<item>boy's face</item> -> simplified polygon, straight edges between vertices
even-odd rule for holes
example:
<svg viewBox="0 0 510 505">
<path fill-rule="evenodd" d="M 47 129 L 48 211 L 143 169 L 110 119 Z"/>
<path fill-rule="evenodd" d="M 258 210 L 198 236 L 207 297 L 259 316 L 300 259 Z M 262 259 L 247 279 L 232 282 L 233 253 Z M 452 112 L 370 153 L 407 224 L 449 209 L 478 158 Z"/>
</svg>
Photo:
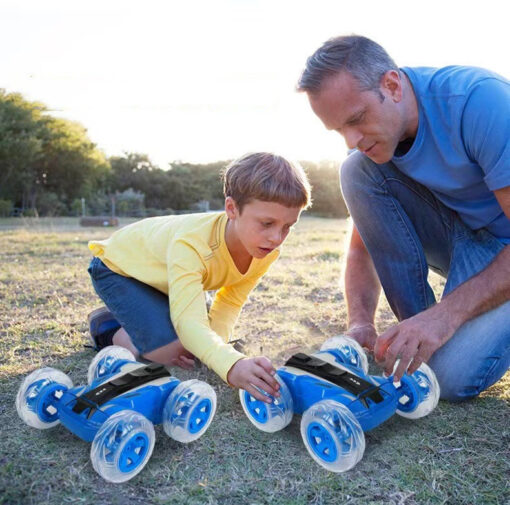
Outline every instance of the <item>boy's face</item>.
<svg viewBox="0 0 510 505">
<path fill-rule="evenodd" d="M 298 220 L 302 209 L 298 207 L 287 207 L 279 203 L 254 200 L 244 205 L 241 213 L 232 197 L 227 197 L 225 203 L 225 210 L 231 222 L 231 229 L 238 244 L 251 256 L 259 259 L 264 257 L 283 243 L 291 228 Z"/>
</svg>

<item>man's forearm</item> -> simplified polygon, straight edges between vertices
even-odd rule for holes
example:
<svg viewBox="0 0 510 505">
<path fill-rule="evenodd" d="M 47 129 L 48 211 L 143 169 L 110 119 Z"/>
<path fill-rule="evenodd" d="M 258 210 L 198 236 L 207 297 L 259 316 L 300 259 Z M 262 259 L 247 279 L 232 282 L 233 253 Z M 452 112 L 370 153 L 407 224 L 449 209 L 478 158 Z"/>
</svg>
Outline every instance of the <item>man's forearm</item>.
<svg viewBox="0 0 510 505">
<path fill-rule="evenodd" d="M 345 270 L 345 296 L 347 305 L 348 319 L 348 327 L 356 325 L 373 324 L 381 288 L 380 283 L 371 258 L 356 230 L 354 229 L 347 255 Z"/>
<path fill-rule="evenodd" d="M 444 313 L 448 314 L 454 331 L 467 321 L 493 309 L 510 299 L 510 246 L 506 246 L 488 267 L 458 287 L 443 298 L 441 302 L 428 310 L 435 311 L 440 310 Z"/>
</svg>

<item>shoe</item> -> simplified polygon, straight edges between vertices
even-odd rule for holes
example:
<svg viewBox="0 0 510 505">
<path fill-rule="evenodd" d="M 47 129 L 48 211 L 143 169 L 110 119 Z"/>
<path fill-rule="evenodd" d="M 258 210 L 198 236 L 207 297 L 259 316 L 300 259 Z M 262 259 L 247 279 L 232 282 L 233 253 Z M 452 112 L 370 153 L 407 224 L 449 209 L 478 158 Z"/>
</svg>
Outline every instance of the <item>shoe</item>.
<svg viewBox="0 0 510 505">
<path fill-rule="evenodd" d="M 107 307 L 105 306 L 92 311 L 87 317 L 89 326 L 91 341 L 95 350 L 98 351 L 112 344 L 113 336 L 121 326 Z"/>
</svg>

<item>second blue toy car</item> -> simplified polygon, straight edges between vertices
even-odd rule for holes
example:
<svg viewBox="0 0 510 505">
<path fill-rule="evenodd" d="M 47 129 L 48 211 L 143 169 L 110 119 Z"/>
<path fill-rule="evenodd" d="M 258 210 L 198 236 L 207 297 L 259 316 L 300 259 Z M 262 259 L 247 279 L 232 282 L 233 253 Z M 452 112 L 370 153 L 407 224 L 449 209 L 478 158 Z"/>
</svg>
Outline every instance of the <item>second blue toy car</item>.
<svg viewBox="0 0 510 505">
<path fill-rule="evenodd" d="M 325 342 L 320 351 L 310 355 L 300 353 L 293 356 L 277 372 L 276 378 L 280 384 L 280 398 L 271 397 L 272 403 L 261 402 L 246 391 L 240 390 L 241 404 L 250 421 L 262 431 L 273 432 L 283 429 L 291 422 L 294 413 L 301 414 L 301 434 L 305 445 L 312 458 L 323 467 L 334 472 L 341 472 L 351 469 L 361 460 L 365 447 L 364 432 L 374 428 L 396 413 L 402 416 L 415 419 L 427 415 L 436 407 L 439 397 L 439 387 L 433 371 L 424 363 L 413 375 L 404 375 L 399 383 L 393 383 L 393 376 L 385 377 L 368 375 L 368 363 L 365 353 L 355 340 L 339 335 Z"/>
<path fill-rule="evenodd" d="M 163 365 L 138 363 L 127 349 L 111 345 L 99 352 L 89 366 L 88 375 L 88 386 L 73 387 L 71 379 L 62 372 L 53 368 L 43 368 L 35 371 L 25 378 L 17 394 L 16 405 L 19 416 L 30 426 L 40 429 L 51 428 L 60 422 L 69 430 L 84 440 L 92 443 L 91 458 L 94 469 L 105 479 L 112 482 L 124 482 L 138 474 L 147 463 L 152 453 L 155 441 L 154 425 L 162 424 L 167 435 L 180 442 L 186 443 L 197 439 L 204 434 L 213 419 L 216 408 L 216 394 L 210 385 L 198 380 L 178 381 Z"/>
</svg>

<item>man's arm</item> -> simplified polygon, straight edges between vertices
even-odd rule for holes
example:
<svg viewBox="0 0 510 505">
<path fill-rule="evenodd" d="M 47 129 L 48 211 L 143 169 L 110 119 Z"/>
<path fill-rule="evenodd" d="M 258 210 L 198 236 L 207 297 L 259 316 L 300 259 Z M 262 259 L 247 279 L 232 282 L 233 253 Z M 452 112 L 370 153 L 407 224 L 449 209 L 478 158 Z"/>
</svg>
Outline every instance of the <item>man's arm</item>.
<svg viewBox="0 0 510 505">
<path fill-rule="evenodd" d="M 400 356 L 401 360 L 395 374 L 396 380 L 401 377 L 409 364 L 408 372 L 413 373 L 422 363 L 427 361 L 438 348 L 445 344 L 462 324 L 475 317 L 495 308 L 510 299 L 510 246 L 506 246 L 497 256 L 489 266 L 445 296 L 439 303 L 391 328 L 378 338 L 375 347 L 375 356 L 378 361 L 383 361 L 386 373 L 391 373 L 396 359 Z M 494 191 L 495 195 L 506 216 L 510 219 L 510 186 Z"/>
<path fill-rule="evenodd" d="M 364 347 L 372 351 L 377 337 L 374 323 L 374 319 L 381 288 L 380 283 L 371 258 L 356 228 L 353 227 L 346 260 L 345 273 L 345 293 L 348 317 L 348 335 L 354 338 Z"/>
</svg>

